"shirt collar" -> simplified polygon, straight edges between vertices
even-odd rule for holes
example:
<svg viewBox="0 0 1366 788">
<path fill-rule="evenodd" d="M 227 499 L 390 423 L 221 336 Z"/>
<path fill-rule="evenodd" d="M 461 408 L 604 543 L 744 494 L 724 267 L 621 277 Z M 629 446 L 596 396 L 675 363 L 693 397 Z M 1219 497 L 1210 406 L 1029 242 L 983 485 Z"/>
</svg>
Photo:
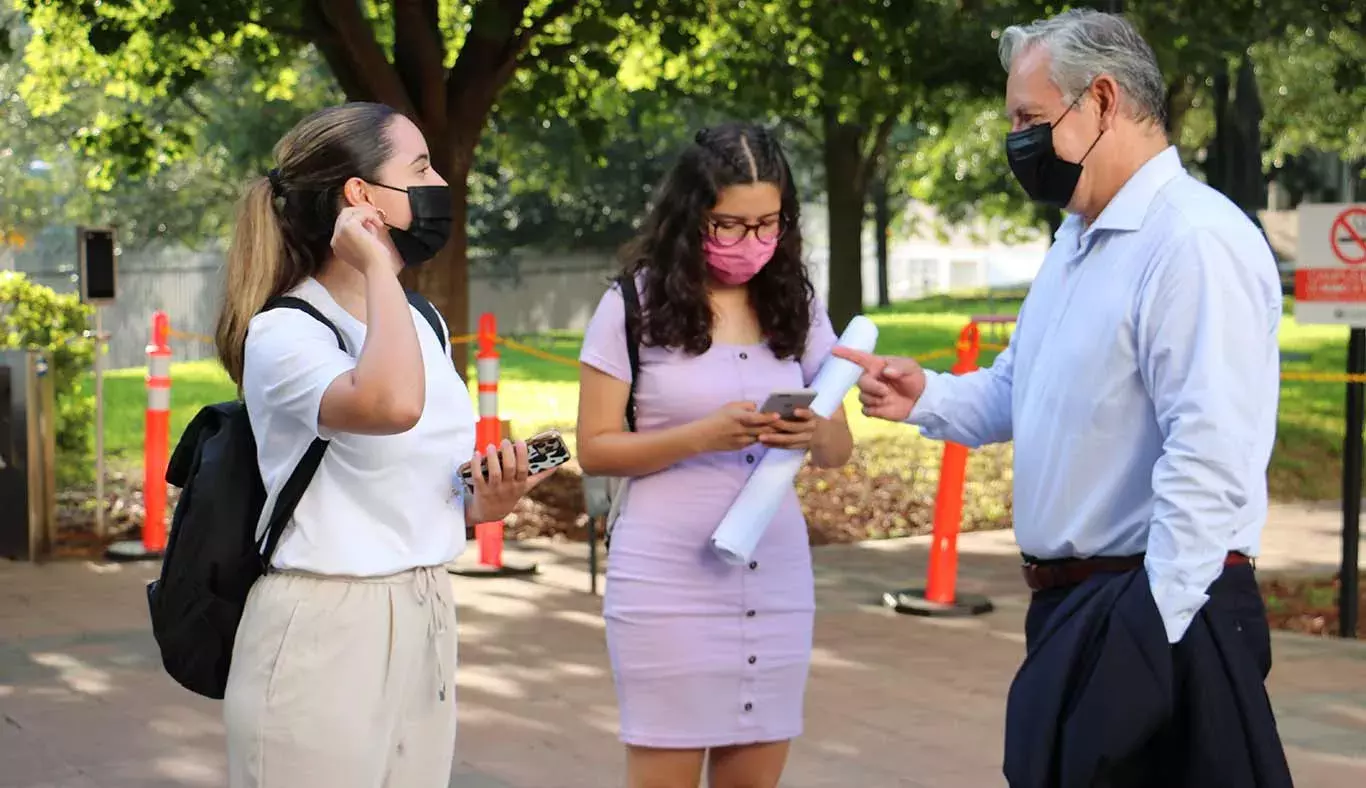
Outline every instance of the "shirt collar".
<svg viewBox="0 0 1366 788">
<path fill-rule="evenodd" d="M 1158 192 L 1173 178 L 1184 173 L 1185 169 L 1175 146 L 1169 146 L 1149 160 L 1130 177 L 1112 199 L 1086 233 L 1100 229 L 1124 231 L 1138 230 Z"/>
</svg>

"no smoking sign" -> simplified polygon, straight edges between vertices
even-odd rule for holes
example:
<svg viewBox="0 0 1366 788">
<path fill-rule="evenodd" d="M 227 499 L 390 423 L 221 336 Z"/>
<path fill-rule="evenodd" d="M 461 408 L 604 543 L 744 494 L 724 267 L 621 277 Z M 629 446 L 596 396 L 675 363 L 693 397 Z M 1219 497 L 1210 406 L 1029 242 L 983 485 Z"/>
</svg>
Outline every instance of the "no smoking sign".
<svg viewBox="0 0 1366 788">
<path fill-rule="evenodd" d="M 1330 245 L 1337 258 L 1348 265 L 1358 265 L 1366 262 L 1366 209 L 1354 207 L 1341 212 L 1335 219 L 1330 230 Z"/>
<path fill-rule="evenodd" d="M 1306 204 L 1299 207 L 1298 248 L 1295 276 L 1295 319 L 1301 323 L 1327 323 L 1366 327 L 1366 204 Z"/>
</svg>

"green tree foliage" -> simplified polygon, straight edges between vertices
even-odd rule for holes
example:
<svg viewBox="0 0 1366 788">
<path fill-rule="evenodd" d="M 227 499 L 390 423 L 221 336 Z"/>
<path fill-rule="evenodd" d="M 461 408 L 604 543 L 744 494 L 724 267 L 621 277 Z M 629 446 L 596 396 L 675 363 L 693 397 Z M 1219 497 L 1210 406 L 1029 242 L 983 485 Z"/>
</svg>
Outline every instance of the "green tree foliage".
<svg viewBox="0 0 1366 788">
<path fill-rule="evenodd" d="M 0 226 L 10 225 L 30 237 L 48 223 L 117 225 L 123 245 L 134 247 L 160 240 L 194 245 L 223 236 L 231 220 L 233 206 L 243 177 L 263 170 L 274 141 L 303 114 L 340 98 L 340 91 L 312 51 L 302 51 L 281 72 L 281 84 L 266 89 L 252 71 L 226 56 L 208 78 L 187 88 L 177 101 L 164 101 L 165 122 L 186 129 L 189 148 L 131 162 L 102 147 L 105 127 L 124 115 L 143 111 L 142 106 L 119 91 L 89 80 L 73 80 L 55 100 L 42 94 L 42 80 L 33 77 L 22 56 L 27 48 L 30 61 L 42 62 L 47 55 L 38 45 L 28 50 L 34 32 L 7 0 L 0 0 L 0 20 L 9 19 L 9 58 L 0 55 L 0 112 L 8 129 L 19 131 L 6 144 L 9 155 L 0 154 L 0 187 L 7 195 L 0 209 Z"/>
<path fill-rule="evenodd" d="M 949 105 L 998 94 L 1005 80 L 996 62 L 991 32 L 1032 4 L 1025 0 L 921 0 L 917 2 L 885 2 L 881 0 L 734 0 L 714 3 L 711 16 L 699 21 L 690 69 L 679 69 L 676 81 L 694 93 L 715 95 L 733 105 L 736 112 L 779 117 L 819 153 L 827 201 L 830 248 L 829 310 L 838 326 L 862 309 L 861 240 L 869 189 L 894 128 L 927 112 L 937 117 Z"/>
<path fill-rule="evenodd" d="M 0 142 L 0 246 L 21 247 L 47 223 L 62 190 L 62 181 L 70 177 L 70 173 L 52 172 L 50 165 L 40 162 L 40 131 L 31 121 L 27 108 L 18 93 L 23 74 L 21 55 L 25 39 L 20 16 L 8 0 L 0 0 L 0 125 L 7 130 Z"/>
<path fill-rule="evenodd" d="M 58 484 L 64 486 L 85 482 L 93 478 L 91 443 L 94 397 L 83 389 L 81 380 L 93 363 L 93 343 L 86 335 L 91 308 L 82 304 L 75 294 L 59 295 L 50 288 L 32 282 L 23 275 L 15 272 L 0 272 L 0 349 L 40 349 L 49 352 L 57 407 L 56 432 Z"/>
<path fill-rule="evenodd" d="M 1300 27 L 1288 30 L 1283 37 L 1254 46 L 1250 54 L 1256 63 L 1262 99 L 1267 111 L 1263 129 L 1269 140 L 1265 163 L 1271 167 L 1280 166 L 1286 157 L 1314 150 L 1333 152 L 1350 161 L 1366 159 L 1366 33 L 1344 24 L 1332 27 Z M 1366 7 L 1358 6 L 1358 18 L 1366 18 Z"/>
<path fill-rule="evenodd" d="M 1262 149 L 1270 164 L 1309 148 L 1340 150 L 1348 157 L 1360 157 L 1366 98 L 1362 94 L 1361 22 L 1366 10 L 1348 0 L 1309 4 L 1291 0 L 1231 0 L 1214 3 L 1201 0 L 1146 0 L 1142 2 L 1102 1 L 1048 4 L 1041 8 L 1022 3 L 1011 23 L 1022 23 L 1078 5 L 1127 14 L 1152 45 L 1166 79 L 1169 129 L 1186 162 L 1210 176 L 1211 183 L 1250 208 L 1264 198 L 1260 184 Z M 994 94 L 981 101 L 967 100 L 949 105 L 948 117 L 918 121 L 923 134 L 907 156 L 892 158 L 891 187 L 895 192 L 899 179 L 912 196 L 933 205 L 948 222 L 984 217 L 992 233 L 1028 234 L 1057 216 L 1030 204 L 1009 173 L 1002 147 L 1009 126 L 1002 112 L 1003 95 Z M 1256 65 L 1256 81 L 1238 70 L 1244 60 Z M 1327 91 L 1323 77 L 1334 75 Z"/>
<path fill-rule="evenodd" d="M 107 94 L 135 104 L 138 110 L 96 118 L 81 141 L 128 173 L 150 172 L 191 152 L 200 122 L 181 120 L 178 107 L 189 90 L 214 78 L 230 60 L 267 96 L 287 89 L 296 74 L 292 65 L 303 48 L 316 48 L 346 98 L 387 103 L 411 117 L 423 131 L 432 150 L 434 167 L 452 183 L 456 207 L 456 231 L 444 259 L 408 275 L 457 326 L 467 324 L 467 182 L 486 123 L 504 90 L 566 89 L 565 80 L 541 80 L 539 73 L 567 67 L 568 78 L 589 80 L 610 64 L 603 56 L 625 32 L 662 24 L 693 5 L 679 0 L 476 0 L 101 0 L 20 0 L 36 33 L 26 55 L 34 78 L 25 95 L 38 114 L 58 111 L 71 85 L 98 82 Z"/>
<path fill-rule="evenodd" d="M 1049 221 L 1048 211 L 1029 200 L 1015 180 L 1004 155 L 1004 141 L 1010 125 L 1005 118 L 1003 98 L 995 97 L 958 103 L 939 120 L 922 120 L 907 153 L 893 159 L 891 183 L 909 196 L 937 210 L 934 222 L 928 229 L 941 234 L 951 225 L 967 224 L 978 240 L 1028 241 Z"/>
<path fill-rule="evenodd" d="M 603 83 L 596 94 L 562 116 L 545 117 L 513 106 L 500 107 L 481 152 L 472 186 L 470 221 L 472 243 L 493 253 L 531 247 L 548 250 L 613 250 L 630 237 L 642 221 L 654 191 L 696 129 L 720 117 L 703 102 L 673 94 L 665 88 L 630 90 L 616 83 Z"/>
</svg>

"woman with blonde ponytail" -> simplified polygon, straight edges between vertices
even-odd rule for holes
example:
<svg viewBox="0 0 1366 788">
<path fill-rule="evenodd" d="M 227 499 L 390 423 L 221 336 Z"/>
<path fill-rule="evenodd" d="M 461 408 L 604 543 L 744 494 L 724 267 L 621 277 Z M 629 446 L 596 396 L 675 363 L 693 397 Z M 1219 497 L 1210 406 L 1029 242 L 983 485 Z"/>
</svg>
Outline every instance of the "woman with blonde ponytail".
<svg viewBox="0 0 1366 788">
<path fill-rule="evenodd" d="M 219 357 L 241 392 L 252 425 L 268 512 L 290 473 L 315 438 L 330 444 L 262 576 L 252 588 L 236 635 L 224 705 L 231 787 L 361 788 L 446 786 L 450 776 L 455 736 L 455 611 L 445 566 L 465 548 L 465 523 L 501 519 L 543 476 L 530 476 L 524 443 L 476 448 L 470 397 L 441 340 L 409 301 L 397 277 L 403 267 L 427 262 L 446 244 L 452 220 L 449 187 L 432 168 L 424 137 L 411 121 L 382 104 L 354 103 L 317 112 L 292 129 L 275 148 L 276 167 L 247 186 L 227 260 L 225 297 L 216 334 Z M 304 300 L 340 330 L 346 350 L 328 326 L 299 309 L 262 310 L 270 299 L 285 295 Z M 461 495 L 456 468 L 470 458 L 487 458 L 487 479 L 476 473 L 474 495 Z"/>
</svg>

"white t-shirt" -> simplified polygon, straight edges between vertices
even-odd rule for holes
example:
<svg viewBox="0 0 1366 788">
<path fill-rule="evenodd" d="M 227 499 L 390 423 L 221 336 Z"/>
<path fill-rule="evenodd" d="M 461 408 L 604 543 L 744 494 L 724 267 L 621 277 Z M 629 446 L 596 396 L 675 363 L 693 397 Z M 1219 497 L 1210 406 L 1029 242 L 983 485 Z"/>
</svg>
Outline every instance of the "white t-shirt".
<svg viewBox="0 0 1366 788">
<path fill-rule="evenodd" d="M 382 576 L 418 567 L 442 565 L 458 556 L 466 546 L 463 501 L 457 496 L 456 468 L 474 454 L 475 418 L 468 390 L 426 319 L 410 307 L 422 351 L 426 376 L 426 401 L 420 421 L 406 433 L 378 436 L 331 432 L 318 424 L 321 399 L 328 386 L 340 375 L 354 368 L 366 335 L 366 326 L 338 305 L 323 286 L 311 277 L 289 293 L 311 303 L 340 329 L 350 352 L 341 351 L 330 328 L 298 309 L 280 308 L 264 312 L 251 319 L 245 346 L 243 393 L 257 445 L 258 461 L 268 496 L 257 534 L 263 534 L 276 497 L 315 437 L 331 440 L 321 464 L 296 509 L 271 561 L 274 567 L 328 575 Z"/>
</svg>

